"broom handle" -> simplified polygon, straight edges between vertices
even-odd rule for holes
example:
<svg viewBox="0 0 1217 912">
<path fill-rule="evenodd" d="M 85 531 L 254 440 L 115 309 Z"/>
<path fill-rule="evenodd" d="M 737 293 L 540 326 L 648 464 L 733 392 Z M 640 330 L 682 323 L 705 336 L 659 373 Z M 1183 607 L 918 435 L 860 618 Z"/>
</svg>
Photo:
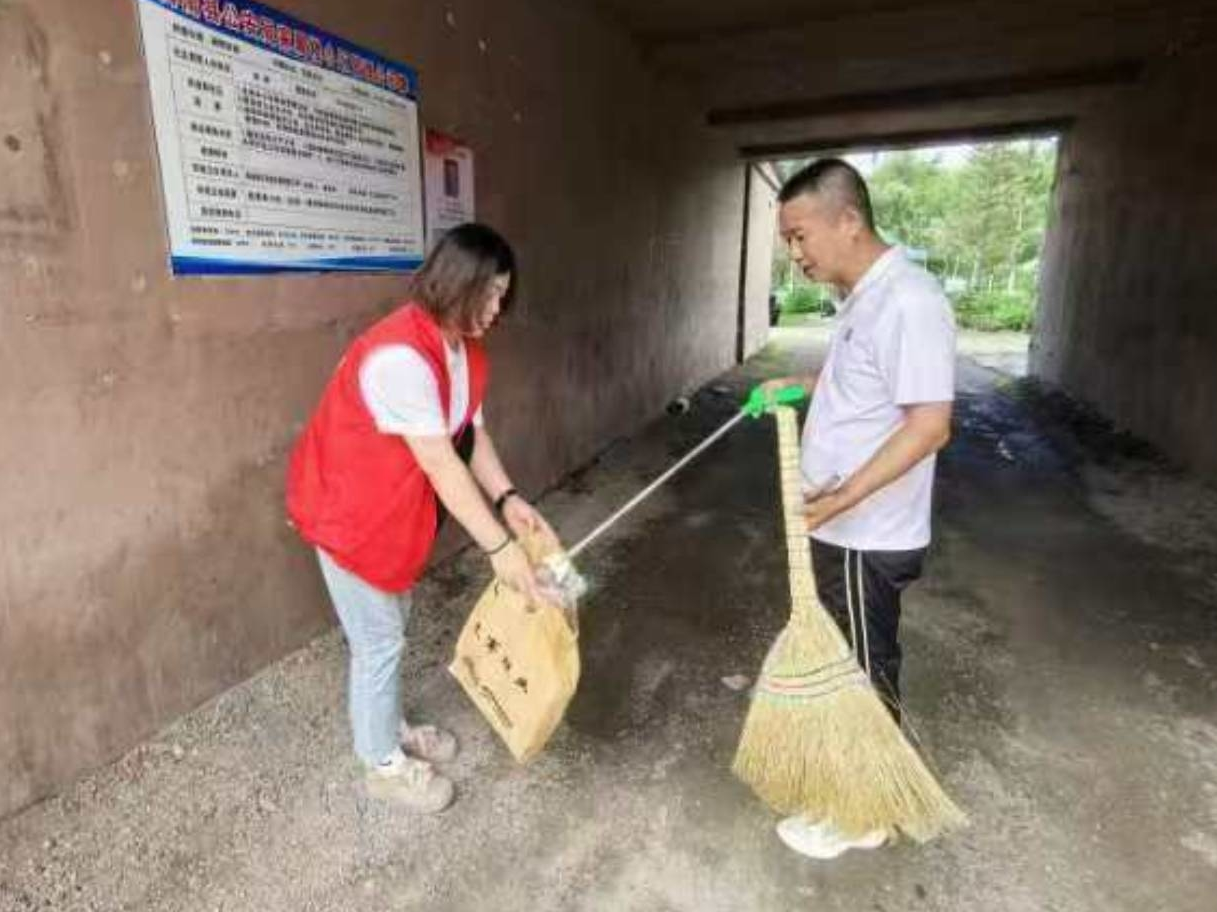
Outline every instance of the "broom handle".
<svg viewBox="0 0 1217 912">
<path fill-rule="evenodd" d="M 627 503 L 566 552 L 567 558 L 572 560 L 616 523 L 716 441 L 723 436 L 744 418 L 749 416 L 746 412 L 741 411 L 711 434 Z"/>
<path fill-rule="evenodd" d="M 774 410 L 777 423 L 779 472 L 788 558 L 788 567 L 791 596 L 791 619 L 807 623 L 813 616 L 811 612 L 820 608 L 811 563 L 810 539 L 803 514 L 803 490 L 797 417 L 795 410 L 788 406 L 778 406 Z M 841 645 L 847 648 L 846 640 L 841 636 Z"/>
</svg>

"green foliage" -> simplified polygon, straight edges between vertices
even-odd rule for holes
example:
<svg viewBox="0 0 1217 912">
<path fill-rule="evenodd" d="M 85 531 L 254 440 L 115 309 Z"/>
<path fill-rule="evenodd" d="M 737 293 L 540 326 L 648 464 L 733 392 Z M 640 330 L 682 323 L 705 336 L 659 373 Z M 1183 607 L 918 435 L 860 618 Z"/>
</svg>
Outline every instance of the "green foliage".
<svg viewBox="0 0 1217 912">
<path fill-rule="evenodd" d="M 974 291 L 957 295 L 954 301 L 957 320 L 961 326 L 986 331 L 1029 331 L 1033 325 L 1034 313 L 1034 296 L 1023 291 Z"/>
<path fill-rule="evenodd" d="M 914 248 L 940 252 L 939 257 L 945 257 L 944 242 L 948 236 L 950 215 L 959 205 L 960 188 L 954 174 L 943 167 L 938 159 L 921 157 L 911 153 L 898 153 L 890 156 L 875 172 L 868 181 L 880 233 L 890 242 Z"/>
<path fill-rule="evenodd" d="M 832 306 L 827 290 L 820 286 L 800 279 L 792 283 L 779 287 L 776 292 L 780 308 L 784 313 L 797 314 L 831 314 Z"/>
</svg>

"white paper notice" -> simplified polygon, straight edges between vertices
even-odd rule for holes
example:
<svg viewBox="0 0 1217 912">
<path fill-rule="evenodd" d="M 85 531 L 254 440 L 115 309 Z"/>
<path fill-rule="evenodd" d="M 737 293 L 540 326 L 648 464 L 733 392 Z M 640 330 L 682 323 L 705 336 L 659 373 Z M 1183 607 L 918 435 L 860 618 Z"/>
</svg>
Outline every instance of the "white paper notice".
<svg viewBox="0 0 1217 912">
<path fill-rule="evenodd" d="M 425 166 L 428 250 L 432 249 L 445 232 L 462 223 L 475 219 L 474 162 L 472 149 L 455 138 L 434 130 L 427 130 L 425 136 Z"/>
<path fill-rule="evenodd" d="M 140 0 L 139 9 L 167 218 L 172 267 L 176 274 L 265 272 L 283 270 L 408 270 L 420 263 L 424 248 L 416 73 L 257 3 L 214 0 Z"/>
</svg>

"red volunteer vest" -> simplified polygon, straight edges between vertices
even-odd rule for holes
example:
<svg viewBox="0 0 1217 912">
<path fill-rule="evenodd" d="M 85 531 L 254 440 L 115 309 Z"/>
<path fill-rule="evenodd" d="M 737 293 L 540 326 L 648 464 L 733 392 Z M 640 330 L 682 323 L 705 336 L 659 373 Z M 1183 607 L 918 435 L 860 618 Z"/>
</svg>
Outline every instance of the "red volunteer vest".
<svg viewBox="0 0 1217 912">
<path fill-rule="evenodd" d="M 336 368 L 311 419 L 291 453 L 287 482 L 287 511 L 302 539 L 325 550 L 338 564 L 384 591 L 399 592 L 410 588 L 420 576 L 432 550 L 436 535 L 437 506 L 435 491 L 402 437 L 379 432 L 360 392 L 359 370 L 371 350 L 388 345 L 409 345 L 422 355 L 434 372 L 446 417 L 450 406 L 450 381 L 441 332 L 433 318 L 419 306 L 408 303 L 372 326 L 352 344 Z M 469 404 L 460 429 L 467 427 L 483 399 L 489 369 L 483 347 L 475 340 L 467 340 L 469 379 Z"/>
</svg>

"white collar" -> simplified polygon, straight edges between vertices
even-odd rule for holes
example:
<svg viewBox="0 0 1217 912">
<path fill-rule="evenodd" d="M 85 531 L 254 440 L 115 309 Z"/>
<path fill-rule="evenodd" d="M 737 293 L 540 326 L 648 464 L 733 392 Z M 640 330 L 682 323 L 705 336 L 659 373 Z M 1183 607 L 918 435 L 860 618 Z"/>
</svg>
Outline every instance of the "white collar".
<svg viewBox="0 0 1217 912">
<path fill-rule="evenodd" d="M 837 315 L 841 316 L 848 312 L 862 295 L 877 282 L 893 267 L 895 263 L 905 258 L 903 248 L 896 246 L 892 246 L 873 262 L 848 295 L 841 301 L 836 310 Z"/>
</svg>

